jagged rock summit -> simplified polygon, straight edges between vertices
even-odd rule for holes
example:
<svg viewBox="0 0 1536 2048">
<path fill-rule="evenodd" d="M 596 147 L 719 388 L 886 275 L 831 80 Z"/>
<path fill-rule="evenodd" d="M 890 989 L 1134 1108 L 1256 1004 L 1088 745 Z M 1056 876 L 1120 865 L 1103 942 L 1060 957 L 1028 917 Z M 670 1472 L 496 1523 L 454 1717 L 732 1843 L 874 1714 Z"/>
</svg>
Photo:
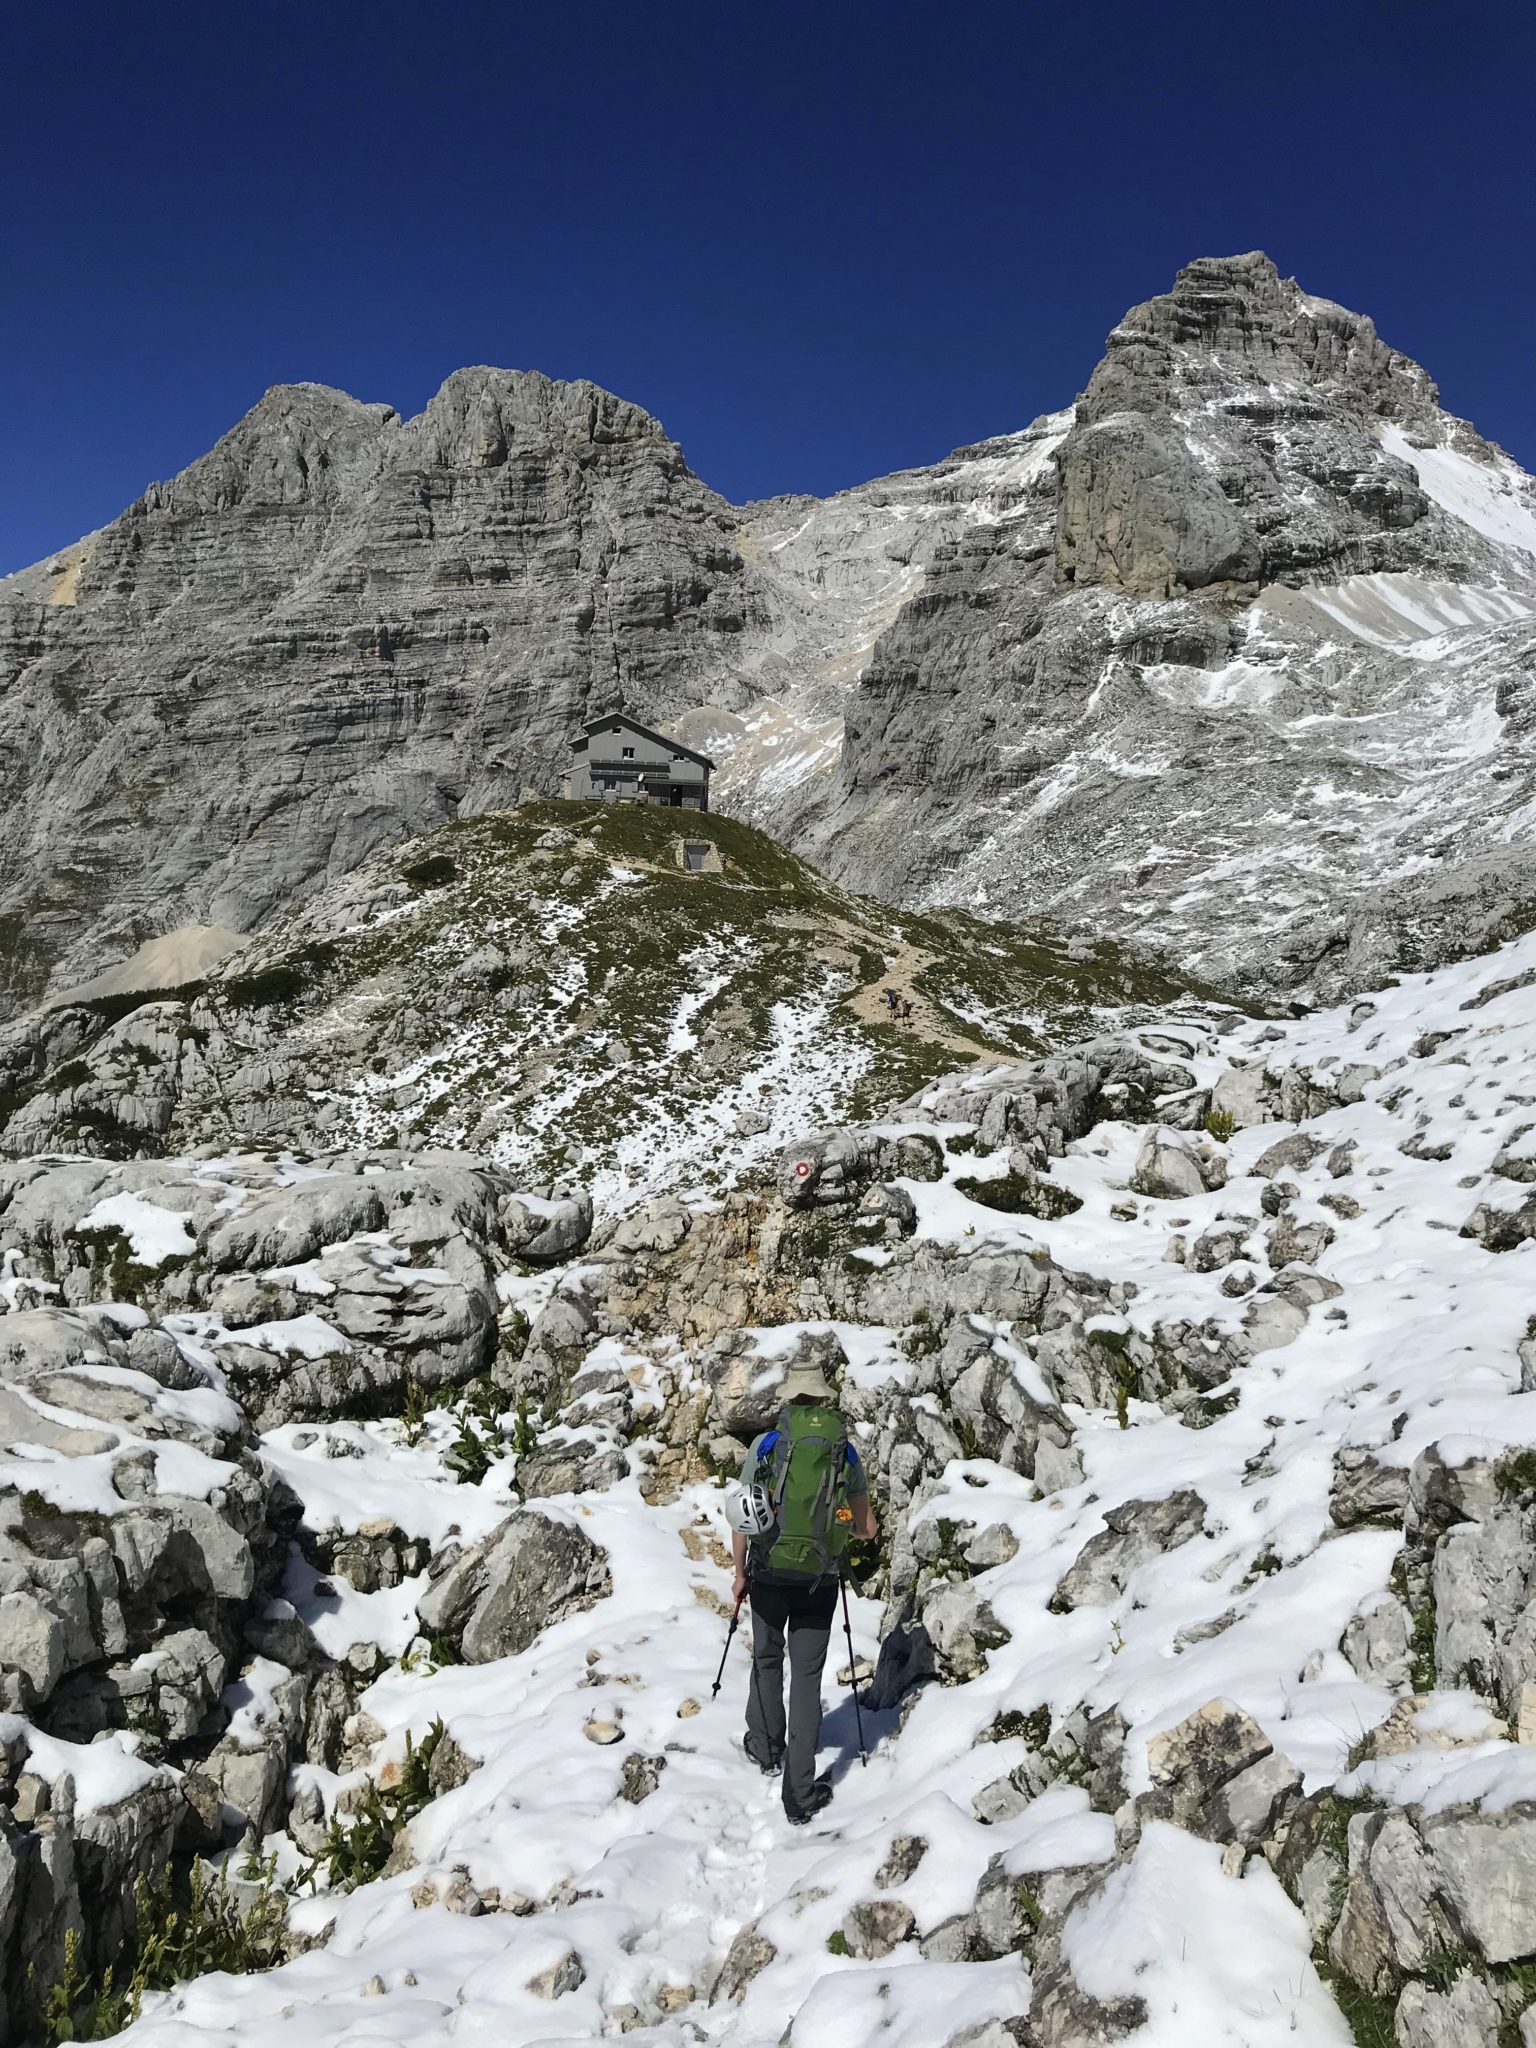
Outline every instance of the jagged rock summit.
<svg viewBox="0 0 1536 2048">
<path fill-rule="evenodd" d="M 1536 600 L 1536 496 L 1517 465 L 1440 407 L 1434 382 L 1360 316 L 1307 293 L 1260 254 L 1197 261 L 1119 324 L 1075 408 L 825 501 L 792 497 L 736 509 L 707 488 L 650 415 L 590 384 L 484 367 L 456 372 L 415 420 L 313 384 L 277 387 L 208 455 L 84 541 L 0 587 L 0 1004 L 11 1009 L 109 970 L 147 942 L 193 925 L 250 933 L 404 836 L 558 787 L 565 737 L 586 717 L 619 706 L 706 746 L 719 758 L 718 799 L 869 894 L 1134 934 L 1202 975 L 1321 997 L 1363 986 L 1397 965 L 1429 965 L 1522 929 L 1532 885 L 1519 824 L 1531 796 L 1528 689 Z"/>
<path fill-rule="evenodd" d="M 1111 335 L 1060 451 L 1055 563 L 1058 581 L 1162 599 L 1221 583 L 1264 585 L 1287 577 L 1434 566 L 1448 543 L 1432 522 L 1415 547 L 1397 538 L 1428 519 L 1433 507 L 1408 463 L 1382 446 L 1375 430 L 1384 422 L 1434 440 L 1440 418 L 1437 389 L 1421 368 L 1381 342 L 1371 321 L 1304 292 L 1259 251 L 1235 258 L 1194 262 L 1179 274 L 1172 292 L 1133 309 Z M 1492 461 L 1492 450 L 1468 429 L 1459 439 L 1464 452 Z"/>
</svg>

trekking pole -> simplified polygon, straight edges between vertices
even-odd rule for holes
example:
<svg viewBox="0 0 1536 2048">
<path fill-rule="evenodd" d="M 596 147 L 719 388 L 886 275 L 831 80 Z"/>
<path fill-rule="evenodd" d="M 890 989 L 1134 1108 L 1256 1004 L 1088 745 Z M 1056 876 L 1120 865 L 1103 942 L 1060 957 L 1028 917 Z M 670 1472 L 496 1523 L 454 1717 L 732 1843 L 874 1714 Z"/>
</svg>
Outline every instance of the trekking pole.
<svg viewBox="0 0 1536 2048">
<path fill-rule="evenodd" d="M 732 1641 L 737 1630 L 741 1608 L 745 1593 L 737 1599 L 732 1616 L 718 1672 L 712 1688 L 712 1698 L 717 1698 L 722 1686 L 725 1667 Z"/>
<path fill-rule="evenodd" d="M 842 1603 L 849 1660 L 850 1686 L 855 1713 L 861 1767 L 866 1767 L 868 1761 L 863 1732 L 861 1707 L 858 1692 L 856 1666 L 847 1595 L 847 1582 L 842 1580 Z"/>
</svg>

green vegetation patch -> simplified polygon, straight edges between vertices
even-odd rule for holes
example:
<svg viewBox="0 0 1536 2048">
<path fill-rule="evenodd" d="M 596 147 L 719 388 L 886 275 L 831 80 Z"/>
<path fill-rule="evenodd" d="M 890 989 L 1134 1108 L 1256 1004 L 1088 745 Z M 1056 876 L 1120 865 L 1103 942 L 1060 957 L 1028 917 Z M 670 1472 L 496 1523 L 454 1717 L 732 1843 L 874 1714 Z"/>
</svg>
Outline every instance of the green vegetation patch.
<svg viewBox="0 0 1536 2048">
<path fill-rule="evenodd" d="M 1426 1566 L 1411 1560 L 1408 1551 L 1399 1552 L 1388 1582 L 1389 1588 L 1408 1610 L 1412 1624 L 1409 1650 L 1411 1663 L 1410 1678 L 1414 1690 L 1421 1693 L 1434 1690 L 1437 1683 L 1435 1656 L 1436 1615 L 1432 1576 Z"/>
<path fill-rule="evenodd" d="M 313 1885 L 322 1871 L 331 1890 L 351 1890 L 381 1874 L 403 1830 L 431 1799 L 430 1768 L 434 1753 L 447 1731 L 441 1718 L 436 1718 L 418 1746 L 407 1733 L 405 1758 L 395 1784 L 382 1789 L 371 1780 L 348 1820 L 334 1819 L 328 1831 L 325 1848 L 296 1881 Z"/>
<path fill-rule="evenodd" d="M 145 1006 L 171 1001 L 189 1004 L 202 994 L 206 984 L 201 980 L 194 980 L 171 987 L 116 992 L 89 997 L 79 1002 L 70 1001 L 65 1007 L 78 1008 L 99 1019 L 102 1025 L 113 1025 Z"/>
<path fill-rule="evenodd" d="M 452 859 L 442 855 L 431 855 L 410 863 L 401 870 L 402 878 L 414 888 L 426 890 L 448 886 L 458 879 L 458 867 Z"/>
<path fill-rule="evenodd" d="M 75 1059 L 66 1062 L 46 1075 L 45 1081 L 48 1092 L 57 1095 L 88 1084 L 93 1078 L 92 1070 L 86 1061 Z"/>
<path fill-rule="evenodd" d="M 130 1240 L 115 1224 L 88 1229 L 77 1226 L 68 1233 L 72 1240 L 86 1249 L 94 1284 L 103 1285 L 108 1299 L 138 1305 L 145 1288 L 157 1278 L 188 1263 L 191 1252 L 166 1258 L 153 1267 L 142 1264 L 133 1259 Z"/>
<path fill-rule="evenodd" d="M 1495 1468 L 1495 1481 L 1501 1495 L 1506 1498 L 1516 1498 L 1536 1494 L 1536 1450 L 1527 1448 L 1514 1452 L 1499 1460 Z"/>
<path fill-rule="evenodd" d="M 234 976 L 218 985 L 218 992 L 230 1007 L 239 1010 L 259 1010 L 291 1004 L 307 993 L 320 973 L 334 963 L 338 952 L 334 945 L 324 941 L 310 943 L 289 956 L 247 974 Z"/>
<path fill-rule="evenodd" d="M 1041 1220 L 1053 1220 L 1073 1214 L 1083 1206 L 1080 1198 L 1064 1187 L 1042 1177 L 1011 1171 L 1004 1176 L 988 1179 L 966 1176 L 957 1177 L 954 1184 L 958 1191 L 979 1204 L 1002 1213 L 1026 1215 Z"/>
<path fill-rule="evenodd" d="M 1319 1977 L 1333 1998 L 1358 2048 L 1399 2048 L 1395 2025 L 1395 1999 L 1367 1992 L 1333 1964 L 1320 1945 L 1313 1953 L 1313 1963 Z"/>
<path fill-rule="evenodd" d="M 242 1872 L 239 1888 L 231 1885 L 227 1863 L 213 1877 L 203 1862 L 195 1860 L 184 1878 L 169 1864 L 155 1883 L 141 1877 L 134 1888 L 132 1933 L 123 1947 L 132 1967 L 108 1964 L 99 1979 L 91 1980 L 83 1966 L 83 1945 L 76 1929 L 66 1933 L 62 1970 L 52 1982 L 40 1986 L 29 1976 L 28 1988 L 44 2048 L 64 2042 L 101 2040 L 116 2035 L 138 2017 L 144 1994 L 217 1971 L 238 1974 L 269 1968 L 281 1961 L 288 1902 L 275 1883 L 272 1866 L 252 1857 Z"/>
</svg>

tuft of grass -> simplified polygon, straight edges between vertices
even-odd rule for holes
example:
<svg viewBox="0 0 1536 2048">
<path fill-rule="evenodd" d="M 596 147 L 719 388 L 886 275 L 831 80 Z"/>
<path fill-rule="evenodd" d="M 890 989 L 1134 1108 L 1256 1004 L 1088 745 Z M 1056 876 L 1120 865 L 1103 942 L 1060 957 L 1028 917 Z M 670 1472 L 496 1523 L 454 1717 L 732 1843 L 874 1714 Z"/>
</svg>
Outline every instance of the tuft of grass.
<svg viewBox="0 0 1536 2048">
<path fill-rule="evenodd" d="M 1409 1646 L 1410 1662 L 1410 1681 L 1415 1692 L 1422 1693 L 1434 1690 L 1437 1683 L 1435 1656 L 1435 1607 L 1432 1576 L 1426 1568 L 1411 1568 L 1408 1552 L 1401 1551 L 1389 1578 L 1389 1588 L 1402 1602 L 1411 1616 L 1412 1630 Z"/>
<path fill-rule="evenodd" d="M 935 1323 L 927 1309 L 918 1308 L 913 1323 L 902 1336 L 903 1349 L 911 1360 L 938 1354 L 944 1345 L 945 1324 Z"/>
<path fill-rule="evenodd" d="M 1495 1468 L 1495 1482 L 1501 1495 L 1507 1499 L 1536 1494 L 1536 1449 L 1522 1449 L 1499 1460 Z"/>
<path fill-rule="evenodd" d="M 345 1822 L 338 1818 L 331 1822 L 324 1849 L 297 1881 L 313 1885 L 323 1870 L 330 1890 L 350 1890 L 377 1877 L 385 1867 L 404 1828 L 431 1800 L 430 1767 L 433 1756 L 446 1731 L 440 1716 L 433 1721 L 419 1746 L 407 1735 L 405 1757 L 398 1782 L 384 1789 L 371 1781 L 355 1813 Z"/>
<path fill-rule="evenodd" d="M 1357 2048 L 1399 2048 L 1395 2024 L 1395 2000 L 1378 1996 L 1365 1990 L 1335 1966 L 1323 1950 L 1314 1950 L 1312 1960 L 1318 1975 L 1332 1997 L 1350 2031 Z"/>
<path fill-rule="evenodd" d="M 1012 1739 L 1023 1739 L 1035 1751 L 1045 1751 L 1049 1742 L 1051 1717 L 1049 1707 L 1041 1706 L 1027 1713 L 1017 1709 L 1005 1709 L 998 1713 L 977 1740 L 988 1742 L 999 1742 Z"/>
<path fill-rule="evenodd" d="M 288 1900 L 275 1882 L 275 1867 L 257 1860 L 240 1874 L 257 1887 L 253 1898 L 242 1900 L 230 1887 L 228 1864 L 220 1865 L 216 1879 L 199 1859 L 182 1880 L 169 1863 L 155 1881 L 141 1876 L 133 1891 L 133 1928 L 124 1949 L 133 1966 L 121 1981 L 112 1962 L 94 1980 L 86 1970 L 83 1944 L 76 1929 L 66 1934 L 61 1971 L 46 1987 L 37 1987 L 29 1972 L 28 1989 L 43 2048 L 70 2041 L 93 2041 L 115 2036 L 139 2016 L 143 1994 L 216 1971 L 239 1975 L 269 1968 L 282 1959 Z"/>
</svg>

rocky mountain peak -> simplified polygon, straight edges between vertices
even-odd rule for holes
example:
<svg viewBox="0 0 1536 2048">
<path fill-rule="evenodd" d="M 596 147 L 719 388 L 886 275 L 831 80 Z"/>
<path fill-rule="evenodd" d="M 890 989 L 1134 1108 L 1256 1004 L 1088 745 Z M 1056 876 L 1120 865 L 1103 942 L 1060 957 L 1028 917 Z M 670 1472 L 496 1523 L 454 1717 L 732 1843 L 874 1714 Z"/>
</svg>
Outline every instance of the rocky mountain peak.
<svg viewBox="0 0 1536 2048">
<path fill-rule="evenodd" d="M 400 456 L 400 465 L 493 470 L 509 460 L 532 460 L 556 448 L 643 447 L 669 453 L 684 470 L 680 452 L 657 420 L 644 409 L 587 380 L 557 381 L 540 372 L 476 366 L 452 372 L 419 417 L 407 425 Z"/>
<path fill-rule="evenodd" d="M 379 448 L 399 419 L 392 406 L 364 403 L 333 387 L 307 382 L 274 386 L 206 453 L 168 482 L 154 482 L 123 518 L 129 521 L 162 513 L 187 517 L 237 509 L 334 503 L 355 479 L 360 460 L 367 471 L 376 468 Z"/>
<path fill-rule="evenodd" d="M 1315 384 L 1335 400 L 1376 416 L 1427 424 L 1439 403 L 1438 387 L 1420 366 L 1382 342 L 1371 319 L 1304 291 L 1294 279 L 1285 279 L 1266 253 L 1255 251 L 1230 257 L 1198 259 L 1180 270 L 1170 291 L 1131 309 L 1107 339 L 1106 352 L 1079 404 L 1078 419 L 1085 424 L 1120 410 L 1179 412 L 1193 390 L 1229 394 L 1254 380 L 1294 391 Z"/>
<path fill-rule="evenodd" d="M 1418 877 L 1424 833 L 1388 831 L 1394 796 L 1435 773 L 1450 701 L 1466 767 L 1427 795 L 1461 867 L 1500 849 L 1527 782 L 1498 749 L 1530 728 L 1520 650 L 1536 600 L 1536 496 L 1523 472 L 1438 406 L 1434 382 L 1361 316 L 1312 295 L 1252 252 L 1199 260 L 1118 324 L 1077 406 L 824 501 L 790 497 L 736 509 L 704 485 L 650 412 L 591 383 L 481 365 L 454 372 L 415 419 L 314 383 L 276 386 L 212 450 L 91 537 L 0 586 L 0 1015 L 99 973 L 181 926 L 252 932 L 412 833 L 558 789 L 569 732 L 606 708 L 690 732 L 719 759 L 721 805 L 823 860 L 841 880 L 893 902 L 957 901 L 999 916 L 1066 911 L 1113 935 L 1128 918 L 1203 974 L 1257 971 L 1272 989 L 1357 953 L 1332 922 L 1290 956 L 1272 938 L 1363 883 L 1317 846 L 1317 834 L 1357 830 L 1390 852 L 1371 868 Z M 1210 831 L 1240 851 L 1236 894 L 1211 877 Z M 1272 817 L 1300 821 L 1277 870 Z"/>
<path fill-rule="evenodd" d="M 807 791 L 803 835 L 844 880 L 911 900 L 1081 917 L 1092 931 L 1134 929 L 1202 972 L 1310 992 L 1368 986 L 1393 964 L 1426 964 L 1526 927 L 1530 892 L 1521 845 L 1531 785 L 1523 708 L 1536 602 L 1536 482 L 1437 403 L 1433 381 L 1360 316 L 1307 293 L 1258 253 L 1189 264 L 1168 292 L 1129 312 L 1027 491 L 1007 509 L 976 497 L 969 519 L 926 559 L 920 586 L 877 643 L 844 705 L 836 791 Z"/>
<path fill-rule="evenodd" d="M 1179 272 L 1172 291 L 1132 309 L 1115 330 L 1077 408 L 1076 429 L 1061 449 L 1056 558 L 1059 580 L 1163 598 L 1214 585 L 1261 585 L 1294 576 L 1323 578 L 1345 571 L 1422 568 L 1443 534 L 1415 532 L 1432 507 L 1410 465 L 1381 446 L 1377 430 L 1393 421 L 1433 443 L 1442 429 L 1437 388 L 1422 368 L 1381 341 L 1371 320 L 1304 292 L 1259 251 L 1233 257 L 1200 259 Z"/>
</svg>

